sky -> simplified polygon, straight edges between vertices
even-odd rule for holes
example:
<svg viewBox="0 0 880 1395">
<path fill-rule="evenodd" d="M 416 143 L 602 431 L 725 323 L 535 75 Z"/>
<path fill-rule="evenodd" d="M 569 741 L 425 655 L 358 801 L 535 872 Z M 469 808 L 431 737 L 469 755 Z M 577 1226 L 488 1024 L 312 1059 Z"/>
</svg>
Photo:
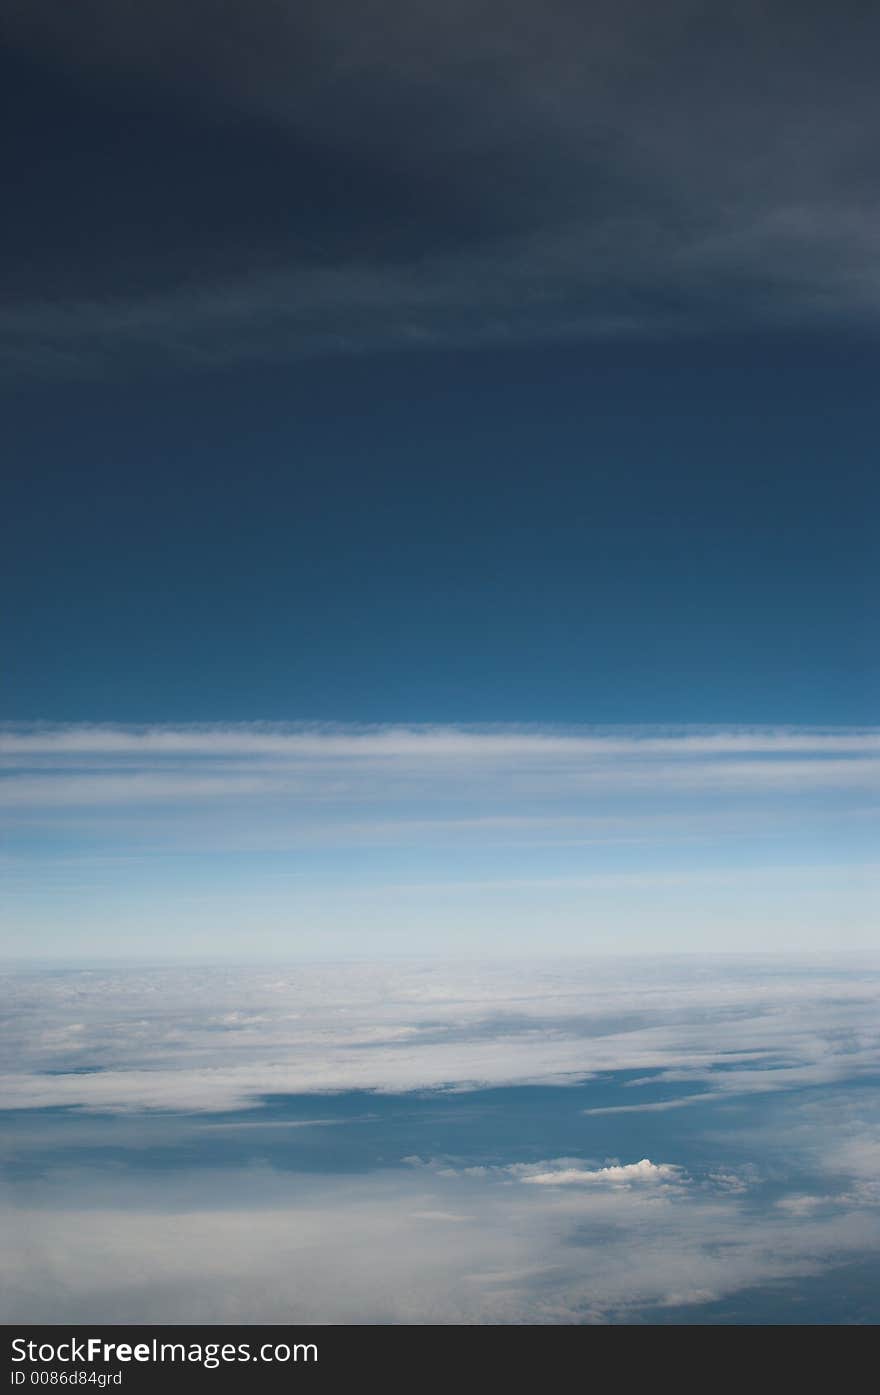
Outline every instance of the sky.
<svg viewBox="0 0 880 1395">
<path fill-rule="evenodd" d="M 0 0 L 4 212 L 0 225 L 0 1202 L 0 1313 L 7 1322 L 876 1323 L 880 1267 L 878 1064 L 878 440 L 880 7 L 857 0 L 742 0 L 734 6 L 691 0 L 248 0 Z"/>
<path fill-rule="evenodd" d="M 4 439 L 1 741 L 5 943 L 16 958 L 325 954 L 866 948 L 876 907 L 877 505 L 875 373 L 877 328 L 876 12 L 868 5 L 745 4 L 717 13 L 690 1 L 603 3 L 286 6 L 259 0 L 217 24 L 214 6 L 2 0 L 1 92 L 15 140 L 7 147 L 0 369 Z"/>
</svg>

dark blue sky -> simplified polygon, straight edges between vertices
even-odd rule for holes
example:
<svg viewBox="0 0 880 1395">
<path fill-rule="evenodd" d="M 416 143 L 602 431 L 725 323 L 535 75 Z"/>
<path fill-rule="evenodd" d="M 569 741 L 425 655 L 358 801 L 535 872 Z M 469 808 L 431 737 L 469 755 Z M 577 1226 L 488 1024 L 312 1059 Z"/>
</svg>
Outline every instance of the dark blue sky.
<svg viewBox="0 0 880 1395">
<path fill-rule="evenodd" d="M 516 6 L 502 35 L 487 11 L 413 16 L 388 0 L 370 28 L 344 3 L 316 18 L 258 3 L 232 27 L 159 4 L 139 26 L 99 2 L 86 20 L 43 0 L 27 11 L 11 4 L 2 86 L 17 141 L 8 150 L 1 358 L 4 366 L 3 717 L 14 720 L 221 721 L 247 720 L 861 723 L 876 715 L 876 337 L 867 243 L 878 183 L 863 125 L 876 103 L 864 57 L 875 22 L 858 7 L 838 21 L 808 7 L 793 41 L 787 5 L 696 23 L 690 5 L 674 4 L 661 24 L 648 7 Z"/>
<path fill-rule="evenodd" d="M 874 352 L 778 342 L 668 348 L 651 345 L 386 356 L 267 370 L 235 369 L 207 379 L 29 387 L 8 401 L 5 414 L 16 464 L 6 485 L 6 654 L 14 658 L 4 704 L 8 718 L 155 720 L 235 719 L 865 722 L 876 713 L 875 599 L 877 486 L 873 424 Z"/>
</svg>

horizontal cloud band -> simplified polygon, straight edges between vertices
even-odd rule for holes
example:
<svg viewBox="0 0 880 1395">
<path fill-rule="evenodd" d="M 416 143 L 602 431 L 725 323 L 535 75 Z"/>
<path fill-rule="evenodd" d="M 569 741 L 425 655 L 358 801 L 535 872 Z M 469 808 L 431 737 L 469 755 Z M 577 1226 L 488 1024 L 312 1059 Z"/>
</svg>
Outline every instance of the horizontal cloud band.
<svg viewBox="0 0 880 1395">
<path fill-rule="evenodd" d="M 0 755 L 7 757 L 35 755 L 116 754 L 348 756 L 447 756 L 524 757 L 547 754 L 581 756 L 661 754 L 677 755 L 702 754 L 880 754 L 880 730 L 859 728 L 696 728 L 632 729 L 604 728 L 568 729 L 524 727 L 393 726 L 381 727 L 288 726 L 250 723 L 227 726 L 214 725 L 133 727 L 86 725 L 0 728 Z"/>
<path fill-rule="evenodd" d="M 422 805 L 436 796 L 475 795 L 469 780 L 479 778 L 479 794 L 490 801 L 494 792 L 549 801 L 575 801 L 579 808 L 590 794 L 688 790 L 699 791 L 846 789 L 880 786 L 880 734 L 873 730 L 740 729 L 726 730 L 653 730 L 426 727 L 319 728 L 246 726 L 128 728 L 87 725 L 0 731 L 0 805 L 19 807 L 282 798 L 334 805 L 387 798 Z"/>
</svg>

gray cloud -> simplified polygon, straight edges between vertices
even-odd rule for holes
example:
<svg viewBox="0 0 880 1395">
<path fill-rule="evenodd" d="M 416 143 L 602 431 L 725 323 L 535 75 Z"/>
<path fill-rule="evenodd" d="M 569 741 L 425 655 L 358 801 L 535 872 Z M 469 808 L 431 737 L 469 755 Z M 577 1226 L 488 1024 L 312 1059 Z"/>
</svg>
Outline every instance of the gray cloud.
<svg viewBox="0 0 880 1395">
<path fill-rule="evenodd" d="M 387 0 L 366 8 L 346 1 L 310 8 L 262 0 L 218 26 L 214 6 L 28 3 L 5 0 L 9 33 L 27 51 L 72 65 L 101 95 L 133 83 L 146 101 L 224 125 L 257 122 L 317 149 L 330 164 L 341 155 L 398 189 L 431 191 L 402 248 L 392 236 L 359 235 L 356 206 L 344 214 L 330 250 L 306 251 L 297 237 L 268 270 L 246 271 L 252 256 L 216 280 L 195 276 L 143 295 L 122 283 L 107 294 L 20 303 L 0 320 L 3 360 L 15 371 L 104 372 L 114 352 L 130 362 L 201 366 L 391 348 L 680 334 L 746 327 L 875 323 L 880 299 L 877 265 L 878 190 L 872 151 L 879 105 L 872 67 L 880 23 L 873 7 L 748 3 L 712 13 L 692 0 L 657 7 L 640 0 L 590 3 L 413 5 Z M 461 211 L 454 236 L 437 225 L 439 208 Z"/>
</svg>

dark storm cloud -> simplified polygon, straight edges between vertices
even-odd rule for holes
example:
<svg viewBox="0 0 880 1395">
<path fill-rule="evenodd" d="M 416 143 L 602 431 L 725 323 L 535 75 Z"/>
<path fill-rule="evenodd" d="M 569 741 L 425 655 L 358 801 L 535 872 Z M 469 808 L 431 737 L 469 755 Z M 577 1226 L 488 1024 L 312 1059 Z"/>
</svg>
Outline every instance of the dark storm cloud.
<svg viewBox="0 0 880 1395">
<path fill-rule="evenodd" d="M 57 211 L 75 233 L 89 199 L 101 214 L 82 226 L 80 253 L 36 228 L 24 279 L 2 319 L 2 356 L 10 366 L 91 373 L 117 356 L 202 365 L 421 344 L 462 345 L 780 325 L 873 322 L 880 297 L 876 266 L 878 195 L 874 131 L 880 107 L 872 72 L 880 19 L 873 7 L 762 2 L 714 8 L 688 0 L 658 6 L 639 1 L 412 4 L 399 0 L 298 6 L 271 0 L 236 6 L 6 0 L 2 6 L 12 54 L 69 87 L 78 111 L 86 101 L 108 127 L 133 107 L 150 117 L 80 184 L 45 157 L 65 110 L 43 113 L 45 185 L 60 185 L 66 204 Z M 68 174 L 89 154 L 88 129 L 66 155 Z M 179 146 L 192 151 L 186 178 L 168 176 Z"/>
</svg>

